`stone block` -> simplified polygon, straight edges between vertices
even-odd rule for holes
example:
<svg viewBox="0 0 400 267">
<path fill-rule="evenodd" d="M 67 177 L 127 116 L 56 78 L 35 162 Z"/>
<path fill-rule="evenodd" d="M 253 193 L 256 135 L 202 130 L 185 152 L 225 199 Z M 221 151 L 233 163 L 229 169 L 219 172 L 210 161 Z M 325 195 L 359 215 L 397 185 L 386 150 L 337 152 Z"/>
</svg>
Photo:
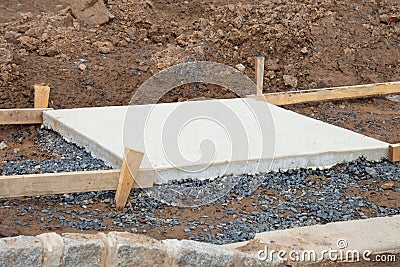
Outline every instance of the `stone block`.
<svg viewBox="0 0 400 267">
<path fill-rule="evenodd" d="M 220 266 L 222 267 L 235 266 L 235 250 L 227 249 L 217 245 L 210 244 L 187 240 L 180 241 L 181 248 L 180 257 L 178 261 L 178 266 L 211 266 L 216 267 Z"/>
<path fill-rule="evenodd" d="M 43 251 L 41 242 L 37 238 L 33 237 L 25 236 L 19 236 L 17 237 L 13 237 L 0 239 L 0 266 L 9 267 L 40 267 L 42 262 L 42 251 Z"/>
<path fill-rule="evenodd" d="M 126 233 L 112 232 L 108 234 L 108 259 L 107 266 L 130 266 L 134 267 L 139 266 L 165 266 L 168 256 L 165 248 L 161 242 L 145 236 Z"/>
<path fill-rule="evenodd" d="M 61 260 L 63 255 L 64 247 L 64 243 L 63 238 L 59 235 L 55 233 L 45 233 L 43 234 L 37 236 L 37 237 L 41 242 L 43 247 L 43 251 L 42 266 L 45 267 L 57 267 L 61 265 Z"/>
<path fill-rule="evenodd" d="M 64 248 L 64 253 L 61 262 L 61 266 L 66 267 L 91 267 L 102 266 L 103 262 L 105 258 L 105 245 L 103 239 L 101 235 L 79 234 L 63 234 Z"/>
</svg>

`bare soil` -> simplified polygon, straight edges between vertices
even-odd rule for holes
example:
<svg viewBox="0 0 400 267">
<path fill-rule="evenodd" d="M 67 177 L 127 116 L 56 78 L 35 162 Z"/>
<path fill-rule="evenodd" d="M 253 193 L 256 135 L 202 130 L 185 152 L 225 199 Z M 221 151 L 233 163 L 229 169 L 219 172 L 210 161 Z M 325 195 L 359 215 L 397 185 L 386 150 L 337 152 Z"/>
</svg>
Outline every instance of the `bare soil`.
<svg viewBox="0 0 400 267">
<path fill-rule="evenodd" d="M 209 60 L 233 66 L 240 63 L 246 67 L 245 74 L 254 77 L 253 56 L 266 55 L 266 77 L 264 86 L 265 92 L 318 88 L 400 80 L 399 62 L 400 58 L 399 39 L 400 23 L 382 23 L 386 16 L 396 14 L 399 10 L 400 3 L 387 0 L 377 1 L 346 0 L 332 1 L 313 1 L 309 0 L 293 1 L 248 1 L 244 4 L 225 0 L 189 1 L 124 1 L 120 0 L 108 1 L 107 7 L 115 17 L 110 23 L 97 27 L 90 27 L 73 18 L 66 7 L 68 0 L 47 2 L 42 0 L 20 1 L 1 1 L 0 47 L 2 51 L 0 65 L 2 69 L 0 84 L 2 88 L 0 96 L 0 108 L 32 107 L 32 84 L 37 83 L 47 83 L 52 87 L 50 107 L 63 108 L 128 104 L 133 92 L 148 78 L 159 70 L 177 63 L 195 60 Z M 282 75 L 292 75 L 297 81 L 297 86 L 286 85 Z M 108 51 L 100 49 L 100 42 L 110 42 Z M 81 62 L 87 67 L 84 71 L 77 67 Z"/>
<path fill-rule="evenodd" d="M 400 2 L 391 0 L 344 0 L 330 1 L 299 0 L 247 1 L 210 0 L 176 1 L 168 0 L 138 1 L 108 0 L 105 5 L 115 17 L 110 23 L 97 27 L 91 27 L 74 18 L 68 8 L 68 0 L 46 1 L 42 0 L 26 1 L 19 0 L 13 1 L 0 0 L 0 108 L 33 107 L 33 83 L 47 83 L 51 86 L 50 106 L 55 109 L 128 104 L 133 94 L 141 84 L 159 70 L 178 63 L 199 60 L 213 61 L 233 66 L 242 63 L 245 67 L 244 74 L 254 77 L 253 56 L 266 55 L 266 74 L 264 85 L 264 92 L 275 92 L 393 81 L 400 81 L 400 47 L 399 43 L 400 23 L 393 21 L 389 26 L 385 18 L 399 13 Z M 399 123 L 400 117 L 399 103 L 380 97 L 367 99 L 293 105 L 285 108 L 391 143 L 400 143 Z M 1 162 L 20 156 L 29 159 L 48 159 L 56 157 L 35 145 L 37 126 L 0 126 L 0 140 L 7 144 L 8 148 L 0 151 Z M 0 209 L 0 221 L 3 225 L 14 224 L 15 218 L 29 226 L 2 230 L 12 232 L 7 235 L 22 234 L 34 235 L 44 231 L 75 232 L 75 228 L 63 228 L 59 225 L 38 221 L 39 216 L 20 212 L 15 208 Z M 215 86 L 197 84 L 178 88 L 164 97 L 161 102 L 185 101 L 194 97 L 223 98 L 237 97 L 232 93 Z M 197 211 L 171 207 L 164 211 L 165 218 L 182 217 L 186 223 L 191 219 L 201 221 L 204 214 L 212 214 L 217 217 L 228 218 L 232 216 L 230 212 L 215 205 Z M 186 234 L 178 227 L 169 229 L 154 229 L 150 235 L 157 238 L 188 238 Z M 41 210 L 52 203 L 36 203 L 35 198 L 9 199 L 10 206 L 29 206 Z M 397 207 L 400 200 L 398 193 L 391 196 L 383 195 L 367 195 L 374 201 L 382 201 Z M 252 204 L 235 201 L 231 206 L 252 212 Z M 92 203 L 89 209 L 112 209 L 106 203 Z M 97 42 L 108 42 L 109 51 L 103 51 Z M 295 83 L 285 83 L 284 75 L 289 75 Z M 368 194 L 355 189 L 348 194 Z M 69 208 L 77 210 L 83 208 L 78 205 Z M 79 68 L 80 63 L 86 65 L 84 70 Z"/>
</svg>

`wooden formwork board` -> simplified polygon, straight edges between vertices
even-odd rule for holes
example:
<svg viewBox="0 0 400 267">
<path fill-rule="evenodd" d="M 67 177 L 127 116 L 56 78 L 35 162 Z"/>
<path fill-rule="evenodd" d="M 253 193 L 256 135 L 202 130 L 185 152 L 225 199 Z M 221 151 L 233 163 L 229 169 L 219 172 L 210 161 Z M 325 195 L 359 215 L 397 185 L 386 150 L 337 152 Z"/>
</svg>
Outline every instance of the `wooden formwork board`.
<svg viewBox="0 0 400 267">
<path fill-rule="evenodd" d="M 88 171 L 53 173 L 37 174 L 4 176 L 0 176 L 0 198 L 7 197 L 34 196 L 82 192 L 112 190 L 116 190 L 119 180 L 121 170 L 117 169 L 115 170 L 108 170 Z M 154 176 L 154 170 L 139 170 L 136 178 L 133 184 L 132 188 L 144 188 L 153 186 Z"/>
<path fill-rule="evenodd" d="M 310 102 L 345 99 L 376 96 L 377 95 L 383 95 L 400 93 L 400 82 L 389 82 L 387 83 L 382 83 L 372 84 L 330 88 L 311 90 L 292 91 L 288 92 L 275 93 L 271 93 L 260 95 L 249 95 L 247 97 L 277 105 L 285 105 Z"/>
<path fill-rule="evenodd" d="M 52 110 L 48 108 L 28 108 L 26 109 L 0 109 L 0 125 L 13 124 L 41 124 L 43 121 L 43 111 L 48 110 Z"/>
</svg>

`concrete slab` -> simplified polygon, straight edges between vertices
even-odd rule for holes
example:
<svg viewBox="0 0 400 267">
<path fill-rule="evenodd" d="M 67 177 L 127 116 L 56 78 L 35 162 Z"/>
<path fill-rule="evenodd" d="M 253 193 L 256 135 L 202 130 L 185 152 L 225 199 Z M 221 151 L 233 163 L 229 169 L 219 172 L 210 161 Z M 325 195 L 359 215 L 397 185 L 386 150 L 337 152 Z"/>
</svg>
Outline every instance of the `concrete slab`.
<svg viewBox="0 0 400 267">
<path fill-rule="evenodd" d="M 157 170 L 155 179 L 155 183 L 163 183 L 167 181 L 188 178 L 211 178 L 230 173 L 236 174 L 305 167 L 328 167 L 344 161 L 350 161 L 362 156 L 372 160 L 378 160 L 387 156 L 388 144 L 339 127 L 334 126 L 263 102 L 250 99 L 229 99 L 150 105 L 85 108 L 65 110 L 44 111 L 44 126 L 60 133 L 65 139 L 84 147 L 96 157 L 117 169 L 121 165 L 124 146 L 144 152 L 145 157 L 140 168 L 145 169 L 153 168 Z M 178 146 L 179 156 L 174 152 Z"/>
<path fill-rule="evenodd" d="M 237 249 L 250 253 L 256 254 L 261 250 L 276 251 L 282 250 L 287 253 L 284 259 L 291 260 L 290 251 L 298 252 L 300 257 L 304 251 L 309 257 L 311 251 L 315 252 L 316 260 L 307 260 L 309 261 L 336 260 L 329 257 L 338 257 L 337 260 L 356 260 L 350 257 L 358 256 L 352 252 L 358 251 L 361 261 L 364 252 L 371 252 L 372 254 L 389 253 L 397 254 L 400 253 L 400 215 L 391 217 L 380 217 L 361 220 L 357 220 L 342 222 L 329 223 L 325 225 L 318 225 L 303 227 L 260 233 L 256 234 L 254 240 L 243 242 L 224 245 L 224 247 Z M 331 255 L 325 251 L 332 251 Z"/>
</svg>

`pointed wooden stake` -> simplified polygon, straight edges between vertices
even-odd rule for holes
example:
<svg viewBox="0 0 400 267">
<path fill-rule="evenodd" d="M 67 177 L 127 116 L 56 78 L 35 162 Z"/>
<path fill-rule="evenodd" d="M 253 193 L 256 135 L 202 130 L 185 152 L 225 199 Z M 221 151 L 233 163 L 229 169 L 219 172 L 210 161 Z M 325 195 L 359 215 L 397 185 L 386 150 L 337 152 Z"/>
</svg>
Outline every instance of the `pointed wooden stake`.
<svg viewBox="0 0 400 267">
<path fill-rule="evenodd" d="M 389 145 L 389 161 L 394 162 L 400 161 L 400 143 L 398 144 L 393 144 Z"/>
<path fill-rule="evenodd" d="M 265 58 L 262 56 L 259 56 L 255 57 L 255 78 L 257 87 L 256 88 L 256 94 L 257 96 L 261 96 L 263 93 L 263 86 L 264 68 L 264 64 Z"/>
<path fill-rule="evenodd" d="M 50 110 L 52 109 L 48 108 L 35 108 L 37 109 L 31 108 L 27 108 L 25 109 L 0 109 L 0 125 L 13 124 L 42 124 L 43 120 L 43 111 Z"/>
<path fill-rule="evenodd" d="M 130 149 L 126 149 L 124 155 L 123 161 L 120 174 L 115 197 L 115 205 L 117 210 L 123 210 L 135 180 L 135 177 L 138 171 L 144 155 L 144 153 L 136 151 Z"/>
<path fill-rule="evenodd" d="M 34 97 L 34 108 L 47 108 L 48 106 L 49 97 L 50 91 L 50 87 L 47 85 L 34 85 L 35 94 Z"/>
</svg>

